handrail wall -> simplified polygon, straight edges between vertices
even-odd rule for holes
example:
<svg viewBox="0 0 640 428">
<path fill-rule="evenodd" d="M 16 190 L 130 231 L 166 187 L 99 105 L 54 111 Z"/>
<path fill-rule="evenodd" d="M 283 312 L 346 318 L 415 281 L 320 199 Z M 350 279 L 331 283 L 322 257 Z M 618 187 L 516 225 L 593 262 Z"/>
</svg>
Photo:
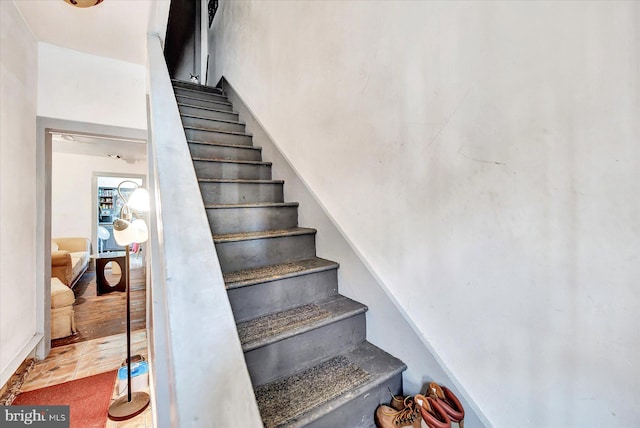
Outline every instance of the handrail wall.
<svg viewBox="0 0 640 428">
<path fill-rule="evenodd" d="M 150 34 L 148 38 L 149 130 L 149 179 L 152 202 L 152 218 L 150 222 L 151 264 L 149 331 L 150 351 L 152 370 L 151 379 L 157 427 L 200 427 L 227 426 L 258 427 L 262 425 L 215 249 L 162 49 L 161 40 L 157 34 Z"/>
</svg>

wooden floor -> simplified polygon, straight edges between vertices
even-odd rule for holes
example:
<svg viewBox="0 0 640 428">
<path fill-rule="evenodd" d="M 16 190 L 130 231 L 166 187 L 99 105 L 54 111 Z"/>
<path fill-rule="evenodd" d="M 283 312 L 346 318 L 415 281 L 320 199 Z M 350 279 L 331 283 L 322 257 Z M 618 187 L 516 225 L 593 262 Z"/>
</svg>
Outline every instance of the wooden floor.
<svg viewBox="0 0 640 428">
<path fill-rule="evenodd" d="M 76 327 L 78 332 L 70 337 L 52 340 L 52 347 L 61 346 L 126 332 L 126 292 L 113 292 L 97 296 L 96 291 L 96 277 L 95 272 L 86 272 L 74 288 L 76 299 L 74 306 Z M 131 327 L 132 331 L 146 328 L 146 290 L 145 267 L 131 268 Z M 104 273 L 108 280 L 113 278 L 108 275 L 109 269 Z"/>
</svg>

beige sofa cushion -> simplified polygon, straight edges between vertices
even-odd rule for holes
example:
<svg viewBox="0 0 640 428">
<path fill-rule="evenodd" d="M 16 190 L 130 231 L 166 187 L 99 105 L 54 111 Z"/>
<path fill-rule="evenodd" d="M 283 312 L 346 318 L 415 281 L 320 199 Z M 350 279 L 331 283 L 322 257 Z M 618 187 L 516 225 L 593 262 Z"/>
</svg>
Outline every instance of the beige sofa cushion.
<svg viewBox="0 0 640 428">
<path fill-rule="evenodd" d="M 81 251 L 83 252 L 72 252 L 70 253 L 72 260 L 72 273 L 74 280 L 79 275 L 88 264 L 89 260 L 89 256 L 88 252 Z"/>
<path fill-rule="evenodd" d="M 59 247 L 57 243 L 53 240 L 51 242 L 51 250 L 52 252 L 60 250 L 59 249 Z"/>
<path fill-rule="evenodd" d="M 51 280 L 51 309 L 66 307 L 74 304 L 75 300 L 74 292 L 57 278 L 53 277 Z"/>
</svg>

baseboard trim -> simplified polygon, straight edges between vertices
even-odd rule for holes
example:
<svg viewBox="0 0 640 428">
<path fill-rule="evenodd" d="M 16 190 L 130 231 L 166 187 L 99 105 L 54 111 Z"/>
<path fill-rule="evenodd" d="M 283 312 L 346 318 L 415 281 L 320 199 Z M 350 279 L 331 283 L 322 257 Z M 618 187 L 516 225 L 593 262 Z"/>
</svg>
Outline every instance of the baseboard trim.
<svg viewBox="0 0 640 428">
<path fill-rule="evenodd" d="M 42 333 L 36 333 L 22 349 L 18 352 L 14 358 L 3 370 L 0 374 L 0 385 L 4 386 L 7 382 L 14 374 L 31 354 L 35 355 L 36 347 L 40 343 L 44 336 Z"/>
</svg>

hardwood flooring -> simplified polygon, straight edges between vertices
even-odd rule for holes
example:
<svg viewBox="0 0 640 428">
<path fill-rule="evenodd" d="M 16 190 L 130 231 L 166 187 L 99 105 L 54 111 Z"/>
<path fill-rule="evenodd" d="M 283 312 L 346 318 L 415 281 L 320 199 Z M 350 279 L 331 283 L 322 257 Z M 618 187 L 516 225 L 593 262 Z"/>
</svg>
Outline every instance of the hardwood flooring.
<svg viewBox="0 0 640 428">
<path fill-rule="evenodd" d="M 95 272 L 86 272 L 74 288 L 76 299 L 74 306 L 77 333 L 69 337 L 53 340 L 52 347 L 62 346 L 126 332 L 126 294 L 122 292 L 113 292 L 97 296 L 96 289 L 96 277 Z M 146 329 L 146 280 L 144 267 L 131 268 L 131 331 Z M 105 272 L 107 279 L 111 279 L 108 274 L 109 270 Z"/>
</svg>

